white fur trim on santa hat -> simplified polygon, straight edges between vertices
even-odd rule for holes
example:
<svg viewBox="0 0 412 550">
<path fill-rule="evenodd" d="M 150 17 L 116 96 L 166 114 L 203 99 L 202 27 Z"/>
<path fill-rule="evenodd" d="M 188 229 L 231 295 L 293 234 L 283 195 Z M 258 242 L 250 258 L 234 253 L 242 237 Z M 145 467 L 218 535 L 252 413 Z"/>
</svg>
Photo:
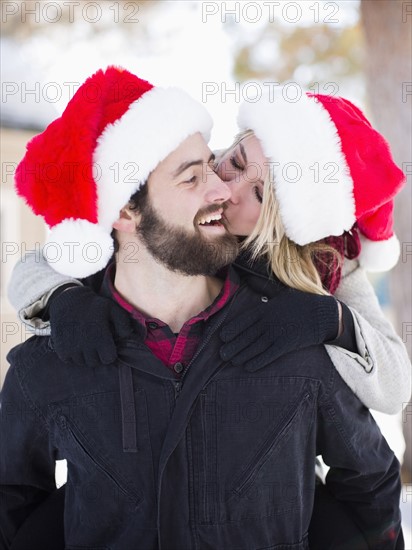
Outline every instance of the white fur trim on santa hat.
<svg viewBox="0 0 412 550">
<path fill-rule="evenodd" d="M 139 100 L 132 103 L 124 115 L 116 122 L 107 126 L 98 141 L 94 156 L 97 167 L 98 220 L 101 225 L 109 230 L 119 215 L 119 211 L 128 201 L 130 197 L 147 179 L 152 170 L 187 138 L 199 131 L 208 142 L 213 122 L 205 107 L 181 90 L 176 88 L 154 88 L 145 93 Z"/>
<path fill-rule="evenodd" d="M 281 89 L 270 94 L 265 92 L 257 102 L 245 102 L 241 105 L 238 118 L 239 126 L 243 129 L 252 129 L 260 141 L 265 155 L 271 159 L 270 174 L 273 181 L 283 223 L 288 237 L 301 246 L 331 235 L 340 235 L 351 228 L 356 220 L 353 192 L 353 182 L 343 153 L 337 130 L 328 113 L 321 103 L 309 98 L 304 94 L 295 102 L 291 102 Z"/>
<path fill-rule="evenodd" d="M 113 240 L 106 230 L 99 226 L 82 219 L 67 219 L 52 228 L 43 250 L 43 255 L 53 269 L 62 274 L 77 278 L 82 278 L 93 274 L 106 267 L 113 254 Z"/>
<path fill-rule="evenodd" d="M 400 244 L 398 238 L 394 235 L 389 239 L 381 241 L 373 241 L 367 238 L 361 233 L 359 233 L 361 244 L 361 252 L 359 258 L 359 263 L 365 270 L 373 272 L 387 271 L 396 265 L 400 254 Z"/>
</svg>

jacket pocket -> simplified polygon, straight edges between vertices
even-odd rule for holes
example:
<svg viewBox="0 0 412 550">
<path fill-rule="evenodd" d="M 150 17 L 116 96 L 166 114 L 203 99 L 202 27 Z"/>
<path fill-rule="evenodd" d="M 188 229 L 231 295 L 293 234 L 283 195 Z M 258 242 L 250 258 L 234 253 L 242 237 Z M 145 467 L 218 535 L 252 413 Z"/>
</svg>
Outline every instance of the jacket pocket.
<svg viewBox="0 0 412 550">
<path fill-rule="evenodd" d="M 258 521 L 283 515 L 283 523 L 288 515 L 298 513 L 301 508 L 305 491 L 314 480 L 314 466 L 316 454 L 316 437 L 313 420 L 318 387 L 317 382 L 301 377 L 254 377 L 231 380 L 222 380 L 210 385 L 202 394 L 192 424 L 193 429 L 199 428 L 202 437 L 193 455 L 195 463 L 195 481 L 199 480 L 198 495 L 198 520 L 205 525 L 239 522 L 249 519 Z"/>
<path fill-rule="evenodd" d="M 285 416 L 284 423 L 279 427 L 274 428 L 267 436 L 256 452 L 252 459 L 240 476 L 232 490 L 233 494 L 241 497 L 247 493 L 263 466 L 270 458 L 273 453 L 283 445 L 287 445 L 287 439 L 292 436 L 293 426 L 297 424 L 302 417 L 303 413 L 308 407 L 308 402 L 311 395 L 307 392 L 299 399 L 299 403 L 294 403 L 287 412 Z"/>
<path fill-rule="evenodd" d="M 122 413 L 119 392 L 107 392 L 81 395 L 49 405 L 52 432 L 55 439 L 55 445 L 59 450 L 59 458 L 65 458 L 68 463 L 68 481 L 74 489 L 70 491 L 70 498 L 80 505 L 82 499 L 90 498 L 88 494 L 84 494 L 84 487 L 92 487 L 91 492 L 97 495 L 96 503 L 101 498 L 114 499 L 119 503 L 124 499 L 124 504 L 136 512 L 139 505 L 139 511 L 151 525 L 153 519 L 154 470 L 145 390 L 137 388 L 134 394 L 135 400 L 135 425 L 138 447 L 135 453 L 124 452 L 122 437 L 122 423 L 129 421 Z"/>
<path fill-rule="evenodd" d="M 137 492 L 131 492 L 127 481 L 123 479 L 121 475 L 118 471 L 114 472 L 111 466 L 105 462 L 105 460 L 94 451 L 87 440 L 78 428 L 66 418 L 67 425 L 67 429 L 73 441 L 83 453 L 86 459 L 90 461 L 110 482 L 114 484 L 118 491 L 131 501 L 137 506 L 142 500 L 142 495 Z"/>
</svg>

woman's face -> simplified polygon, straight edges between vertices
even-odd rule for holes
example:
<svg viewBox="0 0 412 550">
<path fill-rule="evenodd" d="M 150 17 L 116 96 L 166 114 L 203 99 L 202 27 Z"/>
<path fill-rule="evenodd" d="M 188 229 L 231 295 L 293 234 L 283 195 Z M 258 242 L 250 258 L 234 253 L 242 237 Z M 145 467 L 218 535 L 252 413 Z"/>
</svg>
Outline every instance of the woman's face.
<svg viewBox="0 0 412 550">
<path fill-rule="evenodd" d="M 219 160 L 216 171 L 219 177 L 230 187 L 232 194 L 224 213 L 227 223 L 227 227 L 230 232 L 238 236 L 249 236 L 255 226 L 260 214 L 264 183 L 268 169 L 268 165 L 259 141 L 253 134 L 244 138 L 236 145 L 223 154 Z"/>
</svg>

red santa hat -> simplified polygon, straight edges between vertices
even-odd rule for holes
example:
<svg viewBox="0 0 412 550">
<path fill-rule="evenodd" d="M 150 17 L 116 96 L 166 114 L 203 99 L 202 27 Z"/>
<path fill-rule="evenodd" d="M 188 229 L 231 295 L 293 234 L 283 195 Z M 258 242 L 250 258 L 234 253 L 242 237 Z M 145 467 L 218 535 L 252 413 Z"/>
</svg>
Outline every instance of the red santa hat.
<svg viewBox="0 0 412 550">
<path fill-rule="evenodd" d="M 129 199 L 147 179 L 151 171 L 189 136 L 199 131 L 208 142 L 213 121 L 204 107 L 183 91 L 176 88 L 158 88 L 121 68 L 109 67 L 95 73 L 81 86 L 68 104 L 61 117 L 50 124 L 43 133 L 35 137 L 28 143 L 26 154 L 16 170 L 15 183 L 18 194 L 22 196 L 35 213 L 42 216 L 51 229 L 45 248 L 45 255 L 52 267 L 61 273 L 76 277 L 86 277 L 105 267 L 113 254 L 112 225 Z"/>
<path fill-rule="evenodd" d="M 394 162 L 387 142 L 371 125 L 360 110 L 345 98 L 307 93 L 292 103 L 283 89 L 270 93 L 263 94 L 256 102 L 246 102 L 241 105 L 238 120 L 241 129 L 252 129 L 261 143 L 264 153 L 270 160 L 269 168 L 280 210 L 280 214 L 288 237 L 301 246 L 331 236 L 337 236 L 357 225 L 361 235 L 360 265 L 371 271 L 384 271 L 396 265 L 400 250 L 399 242 L 393 231 L 393 198 L 405 182 L 405 176 Z"/>
</svg>

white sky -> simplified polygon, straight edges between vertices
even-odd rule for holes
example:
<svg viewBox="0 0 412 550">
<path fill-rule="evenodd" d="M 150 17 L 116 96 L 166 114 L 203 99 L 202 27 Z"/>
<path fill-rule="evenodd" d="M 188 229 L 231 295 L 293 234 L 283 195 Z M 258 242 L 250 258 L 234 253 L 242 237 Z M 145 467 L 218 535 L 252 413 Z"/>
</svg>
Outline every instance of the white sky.
<svg viewBox="0 0 412 550">
<path fill-rule="evenodd" d="M 195 3 L 194 9 L 189 9 L 188 2 L 168 2 L 163 4 L 160 16 L 154 13 L 153 20 L 149 22 L 150 40 L 155 46 L 153 53 L 141 53 L 142 47 L 139 40 L 135 42 L 130 34 L 122 31 L 122 25 L 111 24 L 107 32 L 91 35 L 85 23 L 50 27 L 51 32 L 39 35 L 19 44 L 3 39 L 1 51 L 2 61 L 3 98 L 2 108 L 17 121 L 30 120 L 39 123 L 48 123 L 62 112 L 70 96 L 70 82 L 80 83 L 99 68 L 112 64 L 121 65 L 154 84 L 165 86 L 176 85 L 186 90 L 201 102 L 203 82 L 230 82 L 232 66 L 231 54 L 227 37 L 218 18 L 211 19 L 207 24 L 203 24 L 200 3 Z M 207 98 L 206 106 L 211 111 L 215 121 L 214 141 L 219 141 L 221 146 L 230 141 L 236 129 L 235 119 L 236 105 L 231 110 L 221 103 L 219 93 Z M 57 92 L 62 94 L 60 101 L 54 102 Z M 27 94 L 24 90 L 37 90 L 37 94 Z M 105 15 L 114 18 L 113 11 Z M 58 83 L 58 87 L 49 83 Z"/>
<path fill-rule="evenodd" d="M 8 116 L 21 123 L 27 120 L 47 124 L 62 112 L 70 96 L 70 82 L 80 83 L 99 68 L 112 64 L 121 65 L 156 85 L 176 85 L 185 89 L 197 99 L 204 102 L 216 122 L 211 142 L 211 148 L 222 148 L 230 143 L 236 131 L 236 114 L 239 102 L 242 98 L 241 87 L 233 80 L 233 34 L 239 43 L 254 41 L 262 26 L 271 19 L 286 25 L 312 25 L 316 22 L 322 23 L 326 20 L 338 25 L 352 24 L 357 18 L 357 0 L 341 2 L 312 2 L 307 0 L 296 2 L 209 2 L 171 1 L 159 3 L 152 9 L 147 25 L 149 49 L 137 35 L 142 29 L 137 21 L 144 18 L 144 13 L 133 12 L 133 2 L 125 11 L 118 2 L 100 2 L 102 14 L 99 24 L 106 32 L 92 33 L 94 24 L 90 22 L 98 13 L 92 8 L 85 13 L 78 7 L 70 11 L 73 23 L 67 26 L 55 21 L 59 13 L 52 7 L 46 9 L 39 2 L 38 15 L 26 14 L 27 19 L 37 17 L 42 21 L 48 21 L 47 32 L 37 33 L 19 44 L 3 39 L 1 51 L 3 90 L 2 109 Z M 274 55 L 272 45 L 262 43 L 257 52 L 261 60 Z M 223 27 L 223 21 L 230 21 L 236 32 L 226 33 Z M 68 15 L 70 9 L 63 7 L 69 2 L 62 2 L 61 13 Z M 222 103 L 222 94 L 225 90 L 237 93 L 228 94 Z M 132 25 L 132 32 L 124 32 L 127 24 Z M 131 23 L 117 24 L 129 17 Z M 54 101 L 58 92 L 61 96 L 60 101 Z M 28 95 L 25 90 L 37 90 Z"/>
</svg>

